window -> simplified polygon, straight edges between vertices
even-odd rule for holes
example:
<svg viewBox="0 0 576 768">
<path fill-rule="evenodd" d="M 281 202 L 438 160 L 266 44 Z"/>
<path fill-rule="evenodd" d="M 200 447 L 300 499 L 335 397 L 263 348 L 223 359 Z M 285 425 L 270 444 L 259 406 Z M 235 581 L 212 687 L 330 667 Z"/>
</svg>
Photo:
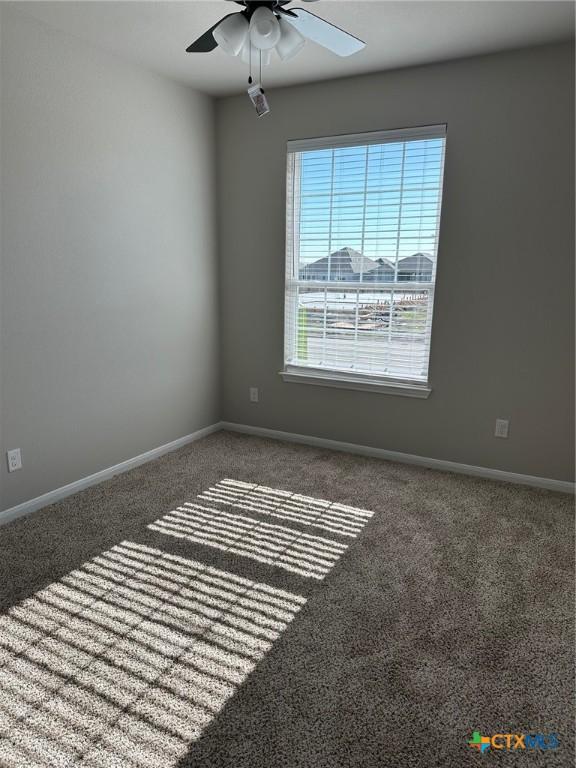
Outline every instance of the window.
<svg viewBox="0 0 576 768">
<path fill-rule="evenodd" d="M 428 396 L 428 372 L 442 189 L 446 126 L 420 128 L 289 142 L 287 173 L 287 240 L 284 379 L 358 388 L 386 390 L 417 396 Z"/>
</svg>

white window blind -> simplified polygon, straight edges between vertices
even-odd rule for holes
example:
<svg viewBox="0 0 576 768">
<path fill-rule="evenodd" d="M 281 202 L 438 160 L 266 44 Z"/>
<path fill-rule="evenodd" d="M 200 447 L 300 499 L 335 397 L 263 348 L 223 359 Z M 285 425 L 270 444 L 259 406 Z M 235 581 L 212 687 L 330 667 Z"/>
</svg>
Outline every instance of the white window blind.
<svg viewBox="0 0 576 768">
<path fill-rule="evenodd" d="M 431 127 L 289 142 L 287 169 L 287 246 L 285 328 L 285 371 L 343 375 L 350 379 L 427 384 L 441 204 L 446 126 Z"/>
</svg>

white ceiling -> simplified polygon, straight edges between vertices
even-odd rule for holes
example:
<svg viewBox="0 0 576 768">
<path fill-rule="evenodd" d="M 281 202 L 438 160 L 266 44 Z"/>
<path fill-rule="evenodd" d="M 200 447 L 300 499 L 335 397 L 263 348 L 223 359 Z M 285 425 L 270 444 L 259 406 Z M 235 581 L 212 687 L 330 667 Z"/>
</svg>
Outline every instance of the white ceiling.
<svg viewBox="0 0 576 768">
<path fill-rule="evenodd" d="M 574 2 L 504 0 L 451 0 L 440 2 L 433 0 L 322 0 L 306 8 L 367 41 L 366 49 L 350 58 L 340 58 L 310 42 L 295 59 L 283 64 L 276 56 L 265 72 L 265 84 L 270 87 L 339 77 L 449 59 L 570 38 L 574 29 Z M 246 88 L 247 66 L 218 49 L 208 54 L 187 54 L 184 48 L 224 15 L 239 7 L 223 0 L 198 0 L 187 2 L 126 0 L 58 1 L 44 0 L 40 2 L 17 2 L 18 8 L 42 21 L 159 73 L 214 95 L 238 92 Z M 295 0 L 293 7 L 302 6 Z"/>
</svg>

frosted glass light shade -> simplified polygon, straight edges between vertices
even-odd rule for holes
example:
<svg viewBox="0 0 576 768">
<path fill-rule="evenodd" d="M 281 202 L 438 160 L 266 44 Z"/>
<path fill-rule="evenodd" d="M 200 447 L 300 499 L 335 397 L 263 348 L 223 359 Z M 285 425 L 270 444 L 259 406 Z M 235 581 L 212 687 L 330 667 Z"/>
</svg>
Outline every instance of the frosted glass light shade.
<svg viewBox="0 0 576 768">
<path fill-rule="evenodd" d="M 222 50 L 230 55 L 237 56 L 241 50 L 248 36 L 250 26 L 245 16 L 241 13 L 235 13 L 222 21 L 213 32 L 214 39 Z"/>
<path fill-rule="evenodd" d="M 280 38 L 276 46 L 276 50 L 280 58 L 285 61 L 293 57 L 301 50 L 305 43 L 305 38 L 286 20 L 280 18 L 279 23 L 281 34 Z"/>
<path fill-rule="evenodd" d="M 250 24 L 250 38 L 253 46 L 261 50 L 269 50 L 276 46 L 281 36 L 280 26 L 278 20 L 273 12 L 268 8 L 264 6 L 260 6 L 254 12 L 251 17 Z"/>
</svg>

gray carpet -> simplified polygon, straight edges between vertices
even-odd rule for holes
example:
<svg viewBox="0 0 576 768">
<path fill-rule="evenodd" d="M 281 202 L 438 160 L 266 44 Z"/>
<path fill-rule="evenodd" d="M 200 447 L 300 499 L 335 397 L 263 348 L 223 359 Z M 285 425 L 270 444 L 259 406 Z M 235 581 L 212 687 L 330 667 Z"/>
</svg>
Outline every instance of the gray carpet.
<svg viewBox="0 0 576 768">
<path fill-rule="evenodd" d="M 118 766 L 129 768 L 335 768 L 387 766 L 455 768 L 503 759 L 507 765 L 566 766 L 573 765 L 573 500 L 565 495 L 221 432 L 0 529 L 0 763 L 3 767 Z M 467 743 L 473 733 L 558 734 L 558 749 L 529 749 L 482 756 Z"/>
</svg>

